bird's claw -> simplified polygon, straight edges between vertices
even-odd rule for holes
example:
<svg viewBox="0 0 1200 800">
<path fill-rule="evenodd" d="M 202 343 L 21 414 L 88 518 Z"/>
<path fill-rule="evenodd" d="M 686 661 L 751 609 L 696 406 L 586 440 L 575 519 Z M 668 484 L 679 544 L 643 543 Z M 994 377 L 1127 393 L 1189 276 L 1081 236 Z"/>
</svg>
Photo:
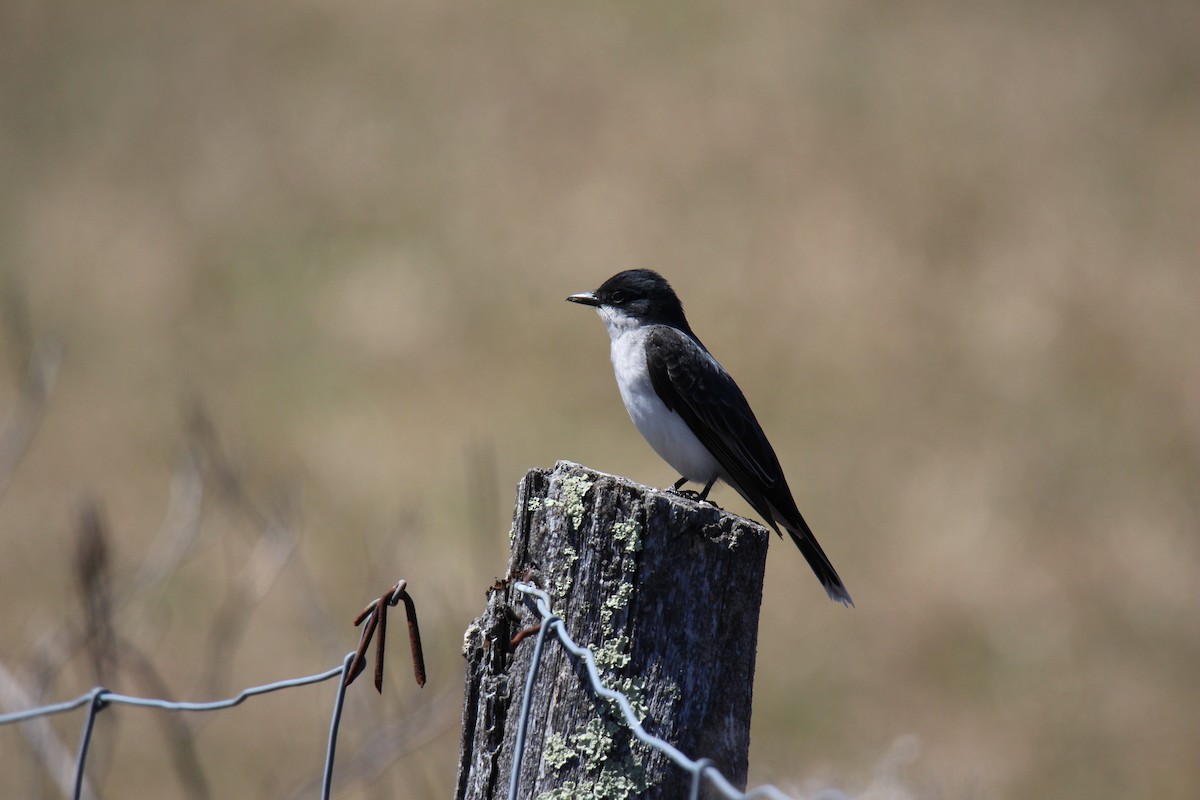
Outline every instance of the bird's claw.
<svg viewBox="0 0 1200 800">
<path fill-rule="evenodd" d="M 672 487 L 665 490 L 668 493 L 699 503 L 711 506 L 716 508 L 720 508 L 714 501 L 705 496 L 700 492 L 694 490 L 682 489 Z"/>
</svg>

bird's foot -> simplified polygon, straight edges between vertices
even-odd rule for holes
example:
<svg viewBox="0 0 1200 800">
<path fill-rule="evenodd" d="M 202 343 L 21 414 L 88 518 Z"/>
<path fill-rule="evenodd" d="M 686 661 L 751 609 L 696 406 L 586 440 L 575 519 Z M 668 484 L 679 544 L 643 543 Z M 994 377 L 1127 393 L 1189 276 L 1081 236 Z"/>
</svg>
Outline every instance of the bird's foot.
<svg viewBox="0 0 1200 800">
<path fill-rule="evenodd" d="M 685 477 L 680 477 L 666 492 L 693 500 L 698 501 L 703 499 L 700 493 L 682 488 L 689 480 Z"/>
<path fill-rule="evenodd" d="M 700 504 L 707 505 L 722 510 L 720 506 L 713 500 L 705 496 L 700 492 L 694 490 L 669 488 L 664 492 L 687 499 Z"/>
</svg>

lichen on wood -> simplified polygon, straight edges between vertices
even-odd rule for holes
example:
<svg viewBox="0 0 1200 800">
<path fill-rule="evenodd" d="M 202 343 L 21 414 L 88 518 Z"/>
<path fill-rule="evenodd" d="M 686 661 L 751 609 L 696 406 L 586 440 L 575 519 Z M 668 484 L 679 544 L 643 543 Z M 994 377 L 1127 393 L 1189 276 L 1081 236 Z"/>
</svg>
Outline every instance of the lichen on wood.
<svg viewBox="0 0 1200 800">
<path fill-rule="evenodd" d="M 768 535 L 764 527 L 705 503 L 560 461 L 552 471 L 532 469 L 520 484 L 515 505 L 508 576 L 531 581 L 551 594 L 553 607 L 575 640 L 592 648 L 604 684 L 627 695 L 646 728 L 694 758 L 710 758 L 732 783 L 745 786 L 758 617 Z M 547 800 L 562 797 L 676 797 L 686 795 L 692 779 L 662 754 L 634 740 L 619 713 L 588 690 L 586 671 L 552 640 L 548 641 L 533 691 L 528 734 L 521 766 L 520 797 Z M 485 613 L 468 628 L 463 650 L 468 662 L 459 771 L 456 798 L 480 800 L 506 796 L 522 692 L 534 648 L 531 636 L 512 648 L 512 636 L 540 621 L 531 604 L 505 580 L 490 589 Z"/>
</svg>

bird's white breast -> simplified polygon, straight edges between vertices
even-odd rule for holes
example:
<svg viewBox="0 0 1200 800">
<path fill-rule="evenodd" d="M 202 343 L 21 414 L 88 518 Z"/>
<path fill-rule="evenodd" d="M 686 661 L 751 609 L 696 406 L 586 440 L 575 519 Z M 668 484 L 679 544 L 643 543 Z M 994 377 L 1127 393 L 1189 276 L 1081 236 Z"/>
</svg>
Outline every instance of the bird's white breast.
<svg viewBox="0 0 1200 800">
<path fill-rule="evenodd" d="M 623 401 L 631 419 L 639 431 L 659 456 L 690 481 L 705 484 L 720 473 L 720 465 L 678 414 L 667 408 L 654 389 L 647 367 L 645 341 L 648 329 L 623 315 L 601 313 L 611 336 L 611 356 L 618 385 Z"/>
</svg>

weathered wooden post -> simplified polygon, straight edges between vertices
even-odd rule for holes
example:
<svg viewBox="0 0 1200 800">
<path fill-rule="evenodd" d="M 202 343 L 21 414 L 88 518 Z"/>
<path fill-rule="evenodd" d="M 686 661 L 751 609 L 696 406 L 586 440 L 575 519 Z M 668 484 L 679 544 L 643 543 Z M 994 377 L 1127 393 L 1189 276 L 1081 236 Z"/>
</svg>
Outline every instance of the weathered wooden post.
<svg viewBox="0 0 1200 800">
<path fill-rule="evenodd" d="M 768 537 L 766 528 L 711 506 L 561 461 L 550 471 L 532 469 L 518 487 L 508 575 L 524 577 L 549 593 L 554 609 L 575 641 L 592 649 L 605 684 L 628 695 L 650 733 L 665 739 L 691 758 L 708 758 L 735 785 L 745 787 L 758 619 Z M 617 711 L 591 694 L 585 672 L 552 637 L 546 644 L 535 684 L 520 772 L 519 797 L 547 800 L 577 797 L 687 797 L 693 778 L 657 751 L 633 739 Z M 532 636 L 511 647 L 515 634 L 541 621 L 528 598 L 503 583 L 490 590 L 486 610 L 467 630 L 463 650 L 468 662 L 456 797 L 462 800 L 496 800 L 507 796 L 521 701 L 535 646 Z"/>
</svg>

